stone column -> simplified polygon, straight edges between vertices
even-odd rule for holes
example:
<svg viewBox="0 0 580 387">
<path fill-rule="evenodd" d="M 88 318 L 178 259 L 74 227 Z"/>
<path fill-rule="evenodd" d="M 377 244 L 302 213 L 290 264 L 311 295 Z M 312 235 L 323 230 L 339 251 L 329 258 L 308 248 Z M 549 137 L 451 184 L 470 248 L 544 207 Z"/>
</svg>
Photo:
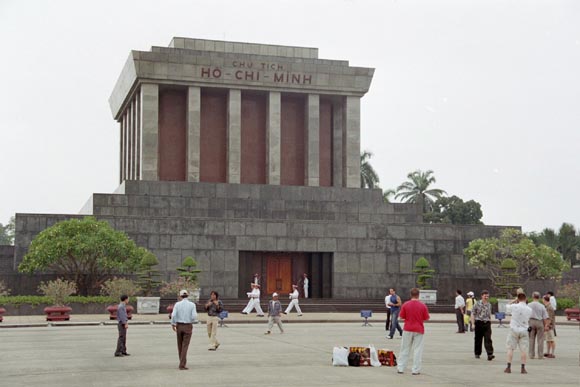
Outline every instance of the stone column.
<svg viewBox="0 0 580 387">
<path fill-rule="evenodd" d="M 143 180 L 159 181 L 158 161 L 159 135 L 158 121 L 159 109 L 159 92 L 157 84 L 141 84 L 141 110 L 140 114 L 141 118 L 141 154 L 142 176 Z"/>
<path fill-rule="evenodd" d="M 280 185 L 281 169 L 281 156 L 280 152 L 281 146 L 281 96 L 280 92 L 269 92 L 267 112 L 267 126 L 266 130 L 267 134 L 267 151 L 266 149 L 267 158 L 266 162 L 267 166 L 267 184 L 276 185 Z"/>
<path fill-rule="evenodd" d="M 119 162 L 120 162 L 119 167 L 119 183 L 122 183 L 124 179 L 124 140 L 123 123 L 123 119 L 121 118 L 119 122 L 119 126 L 120 144 L 119 153 L 120 157 Z"/>
<path fill-rule="evenodd" d="M 308 94 L 306 101 L 306 119 L 305 158 L 305 186 L 319 186 L 320 137 L 319 133 L 320 121 L 320 112 L 319 95 L 313 94 Z"/>
<path fill-rule="evenodd" d="M 227 132 L 227 182 L 240 184 L 241 164 L 241 90 L 231 89 L 230 88 L 228 98 L 228 109 Z"/>
<path fill-rule="evenodd" d="M 127 118 L 128 144 L 128 169 L 127 180 L 133 180 L 134 153 L 134 144 L 133 129 L 134 125 L 133 114 L 133 109 L 134 107 L 131 99 L 128 105 L 126 110 Z"/>
<path fill-rule="evenodd" d="M 124 161 L 123 176 L 123 180 L 128 180 L 128 167 L 129 163 L 128 154 L 128 116 L 126 110 L 123 114 L 123 132 L 124 140 L 123 155 Z"/>
<path fill-rule="evenodd" d="M 345 142 L 343 145 L 344 152 L 343 157 L 343 182 L 347 188 L 360 188 L 360 97 L 354 96 L 348 96 L 345 98 L 344 115 L 344 130 L 343 139 Z"/>
<path fill-rule="evenodd" d="M 189 87 L 188 90 L 187 126 L 187 181 L 199 182 L 200 176 L 200 138 L 201 116 L 201 91 L 200 87 Z"/>
<path fill-rule="evenodd" d="M 135 110 L 135 128 L 136 132 L 135 137 L 136 141 L 135 146 L 135 153 L 136 151 L 135 160 L 136 164 L 135 169 L 135 174 L 134 178 L 137 180 L 142 180 L 141 167 L 141 118 L 139 113 L 140 111 L 140 99 L 137 93 L 134 98 Z"/>
<path fill-rule="evenodd" d="M 343 107 L 344 101 L 341 99 L 341 103 L 333 102 L 332 113 L 333 127 L 333 131 L 332 135 L 333 139 L 332 159 L 333 181 L 333 187 L 343 187 L 343 114 Z"/>
</svg>

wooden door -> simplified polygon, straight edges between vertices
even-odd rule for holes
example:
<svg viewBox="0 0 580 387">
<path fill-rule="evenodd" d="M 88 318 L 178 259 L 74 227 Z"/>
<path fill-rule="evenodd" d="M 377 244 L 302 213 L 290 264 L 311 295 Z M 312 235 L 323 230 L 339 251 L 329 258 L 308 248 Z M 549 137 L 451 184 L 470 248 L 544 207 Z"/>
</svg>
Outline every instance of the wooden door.
<svg viewBox="0 0 580 387">
<path fill-rule="evenodd" d="M 273 292 L 277 292 L 290 293 L 292 288 L 291 275 L 292 277 L 292 267 L 291 258 L 288 256 L 278 256 L 274 257 L 268 257 L 267 262 L 267 297 L 269 298 Z"/>
</svg>

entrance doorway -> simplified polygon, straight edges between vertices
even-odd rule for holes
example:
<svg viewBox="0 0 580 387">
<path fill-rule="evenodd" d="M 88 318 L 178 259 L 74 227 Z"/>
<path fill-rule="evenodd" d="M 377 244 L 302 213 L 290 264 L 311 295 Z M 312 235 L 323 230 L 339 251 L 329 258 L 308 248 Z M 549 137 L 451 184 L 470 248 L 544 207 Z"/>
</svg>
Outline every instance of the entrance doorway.
<svg viewBox="0 0 580 387">
<path fill-rule="evenodd" d="M 292 290 L 292 262 L 290 256 L 269 256 L 267 259 L 267 277 L 266 281 L 267 293 L 270 294 L 274 292 L 279 292 L 290 293 Z"/>
</svg>

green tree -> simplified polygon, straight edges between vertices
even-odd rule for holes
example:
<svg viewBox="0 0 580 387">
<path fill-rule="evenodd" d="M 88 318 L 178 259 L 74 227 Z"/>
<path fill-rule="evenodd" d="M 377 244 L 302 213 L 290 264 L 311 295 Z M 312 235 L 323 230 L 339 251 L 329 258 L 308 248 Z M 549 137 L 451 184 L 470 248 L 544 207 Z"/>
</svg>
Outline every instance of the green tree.
<svg viewBox="0 0 580 387">
<path fill-rule="evenodd" d="M 197 263 L 193 257 L 189 256 L 184 259 L 181 267 L 178 267 L 177 270 L 179 272 L 179 276 L 185 278 L 188 283 L 195 284 L 197 280 L 197 275 L 202 270 L 196 269 Z"/>
<path fill-rule="evenodd" d="M 436 199 L 441 197 L 446 193 L 442 189 L 430 188 L 436 181 L 432 169 L 425 172 L 418 170 L 407 174 L 408 181 L 404 182 L 398 187 L 395 197 L 397 199 L 401 198 L 403 202 L 412 203 L 421 203 L 423 208 L 424 213 L 430 212 Z"/>
<path fill-rule="evenodd" d="M 133 273 L 138 266 L 141 259 L 148 250 L 138 247 L 125 233 L 114 230 L 106 221 L 98 221 L 92 217 L 86 217 L 82 219 L 72 219 L 59 222 L 38 234 L 31 243 L 28 251 L 19 267 L 19 272 L 30 273 L 50 271 L 75 282 L 80 295 L 98 294 L 100 284 L 106 279 L 117 273 Z"/>
<path fill-rule="evenodd" d="M 150 252 L 148 252 L 142 257 L 137 274 L 137 281 L 136 281 L 141 288 L 145 297 L 149 297 L 152 296 L 154 291 L 161 285 L 160 276 L 160 272 L 153 267 L 158 266 L 159 262 L 156 256 Z"/>
<path fill-rule="evenodd" d="M 393 189 L 387 189 L 383 190 L 383 201 L 386 203 L 391 203 L 391 199 L 393 198 L 396 193 L 397 192 Z"/>
<path fill-rule="evenodd" d="M 575 262 L 577 253 L 579 249 L 580 245 L 578 239 L 576 235 L 576 231 L 575 227 L 571 224 L 567 223 L 563 223 L 559 230 L 558 235 L 558 244 L 559 242 L 558 250 L 567 261 L 573 263 Z"/>
<path fill-rule="evenodd" d="M 377 188 L 379 183 L 379 179 L 378 175 L 372 166 L 369 161 L 373 154 L 368 151 L 361 152 L 360 162 L 361 188 Z"/>
<path fill-rule="evenodd" d="M 515 229 L 504 229 L 499 238 L 477 239 L 470 242 L 464 253 L 470 266 L 484 271 L 488 276 L 494 288 L 499 292 L 503 291 L 501 287 L 503 279 L 502 264 L 507 257 L 514 261 L 516 265 L 515 276 L 511 277 L 510 282 L 518 283 L 524 285 L 530 280 L 537 279 L 548 279 L 557 280 L 561 279 L 562 273 L 569 270 L 570 266 L 556 250 L 545 245 L 535 245 L 533 241 Z"/>
<path fill-rule="evenodd" d="M 549 228 L 546 228 L 539 233 L 535 232 L 528 233 L 527 236 L 537 245 L 543 244 L 557 250 L 559 246 L 558 234 L 554 230 Z"/>
<path fill-rule="evenodd" d="M 13 215 L 5 226 L 0 223 L 0 245 L 13 245 L 14 243 L 15 231 L 15 218 Z"/>
<path fill-rule="evenodd" d="M 450 197 L 440 197 L 433 203 L 431 211 L 425 214 L 424 219 L 426 222 L 433 223 L 461 224 L 482 224 L 481 219 L 483 215 L 480 204 L 473 200 L 465 202 L 460 198 L 454 195 Z"/>
<path fill-rule="evenodd" d="M 429 261 L 424 257 L 420 257 L 415 264 L 415 269 L 412 271 L 417 274 L 417 278 L 416 282 L 419 289 L 423 289 L 425 290 L 430 289 L 429 282 L 433 276 L 435 270 L 431 268 Z"/>
</svg>

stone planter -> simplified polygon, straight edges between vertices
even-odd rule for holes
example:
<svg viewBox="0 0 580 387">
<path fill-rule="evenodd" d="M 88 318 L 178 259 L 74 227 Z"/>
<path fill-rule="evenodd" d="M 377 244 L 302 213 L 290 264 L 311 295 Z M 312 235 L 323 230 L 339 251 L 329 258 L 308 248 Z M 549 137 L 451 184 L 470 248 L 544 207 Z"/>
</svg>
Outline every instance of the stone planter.
<svg viewBox="0 0 580 387">
<path fill-rule="evenodd" d="M 111 305 L 106 308 L 106 309 L 109 313 L 109 319 L 112 320 L 116 320 L 117 317 L 117 313 L 118 305 Z M 130 321 L 132 318 L 132 314 L 134 309 L 131 305 L 126 305 L 127 316 Z"/>
<path fill-rule="evenodd" d="M 580 321 L 580 308 L 568 308 L 564 310 L 567 320 L 569 321 L 573 319 Z"/>
<path fill-rule="evenodd" d="M 419 300 L 424 303 L 427 304 L 432 304 L 432 305 L 436 304 L 437 300 L 437 290 L 430 290 L 420 289 Z"/>
<path fill-rule="evenodd" d="M 0 307 L 0 322 L 4 321 L 3 320 L 3 314 L 7 311 L 4 308 Z"/>
<path fill-rule="evenodd" d="M 503 313 L 505 313 L 505 315 L 512 315 L 509 313 L 507 313 L 507 309 L 506 306 L 513 300 L 509 299 L 497 299 L 498 311 L 498 312 Z"/>
<path fill-rule="evenodd" d="M 159 314 L 160 304 L 160 297 L 137 297 L 137 313 L 142 314 Z"/>
<path fill-rule="evenodd" d="M 69 314 L 72 310 L 72 308 L 65 306 L 51 306 L 44 308 L 44 313 L 47 314 L 46 321 L 70 321 L 70 316 Z"/>
</svg>

